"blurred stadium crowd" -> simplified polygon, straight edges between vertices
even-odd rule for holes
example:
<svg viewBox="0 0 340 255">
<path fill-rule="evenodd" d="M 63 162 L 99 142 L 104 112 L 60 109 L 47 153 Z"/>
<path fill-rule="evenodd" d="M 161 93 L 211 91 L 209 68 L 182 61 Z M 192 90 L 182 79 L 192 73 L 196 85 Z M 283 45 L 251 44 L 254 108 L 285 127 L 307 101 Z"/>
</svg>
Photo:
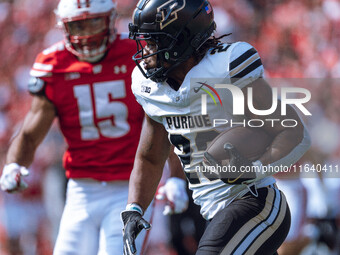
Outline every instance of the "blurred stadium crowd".
<svg viewBox="0 0 340 255">
<path fill-rule="evenodd" d="M 304 87 L 311 91 L 312 98 L 307 108 L 314 114 L 305 120 L 310 129 L 313 145 L 305 160 L 314 164 L 331 164 L 339 166 L 340 148 L 340 0 L 211 0 L 217 24 L 217 35 L 232 33 L 229 37 L 224 38 L 227 42 L 240 40 L 250 42 L 259 51 L 268 78 L 295 78 L 286 80 L 283 84 Z M 10 139 L 16 131 L 29 107 L 31 98 L 27 91 L 29 71 L 37 53 L 62 38 L 62 33 L 55 26 L 56 22 L 54 12 L 58 0 L 1 0 L 0 5 L 0 55 L 2 59 L 0 63 L 0 157 L 3 164 Z M 63 204 L 63 193 L 65 182 L 60 161 L 65 147 L 56 124 L 36 154 L 29 181 L 30 188 L 21 195 L 8 195 L 2 192 L 0 196 L 0 254 L 23 254 L 27 255 L 40 254 L 51 254 L 60 214 Z M 331 184 L 321 184 L 324 180 L 315 185 L 325 185 L 325 197 L 320 196 L 325 205 L 312 204 L 308 210 L 321 212 L 316 217 L 337 216 L 339 208 L 333 203 L 340 200 L 339 179 L 332 178 Z M 119 17 L 117 21 L 117 32 L 125 32 L 136 2 L 132 0 L 117 0 Z M 164 229 L 153 240 L 164 245 L 156 254 L 166 255 L 173 254 L 168 247 L 169 234 Z M 14 249 L 18 243 L 23 246 L 24 253 Z M 165 227 L 167 222 L 158 224 L 154 221 L 155 228 L 162 229 L 156 225 Z M 157 216 L 155 220 L 164 221 L 161 216 Z M 334 188 L 327 194 L 327 188 Z M 12 244 L 6 241 L 10 236 Z"/>
</svg>

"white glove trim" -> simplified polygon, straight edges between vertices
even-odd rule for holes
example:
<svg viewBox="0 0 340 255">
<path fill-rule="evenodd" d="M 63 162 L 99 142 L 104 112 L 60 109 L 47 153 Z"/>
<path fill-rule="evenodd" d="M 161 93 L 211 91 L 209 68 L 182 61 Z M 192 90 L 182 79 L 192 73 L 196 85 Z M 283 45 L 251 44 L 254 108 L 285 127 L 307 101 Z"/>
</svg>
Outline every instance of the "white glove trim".
<svg viewBox="0 0 340 255">
<path fill-rule="evenodd" d="M 144 212 L 142 208 L 136 203 L 129 203 L 131 204 L 127 204 L 126 209 L 126 211 L 136 211 L 142 215 L 143 217 Z"/>
</svg>

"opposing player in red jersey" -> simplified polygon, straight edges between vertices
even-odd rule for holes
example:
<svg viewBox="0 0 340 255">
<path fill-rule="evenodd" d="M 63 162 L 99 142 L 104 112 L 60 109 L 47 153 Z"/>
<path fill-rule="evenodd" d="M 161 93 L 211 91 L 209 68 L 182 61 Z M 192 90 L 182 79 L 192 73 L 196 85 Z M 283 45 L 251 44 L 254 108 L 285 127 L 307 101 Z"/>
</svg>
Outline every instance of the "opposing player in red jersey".
<svg viewBox="0 0 340 255">
<path fill-rule="evenodd" d="M 59 20 L 58 24 L 63 28 L 65 39 L 40 53 L 37 57 L 32 69 L 29 84 L 29 92 L 34 95 L 31 108 L 24 120 L 23 126 L 10 146 L 0 182 L 2 189 L 9 192 L 19 191 L 27 187 L 22 177 L 28 174 L 27 167 L 32 163 L 36 149 L 47 133 L 54 119 L 58 117 L 60 127 L 68 146 L 63 159 L 66 175 L 69 179 L 67 190 L 67 199 L 60 226 L 59 233 L 54 250 L 55 255 L 71 255 L 118 254 L 123 251 L 121 236 L 122 226 L 119 215 L 125 207 L 128 195 L 128 180 L 132 169 L 144 116 L 144 112 L 131 93 L 131 74 L 135 65 L 131 58 L 134 53 L 135 42 L 115 33 L 116 8 L 112 0 L 61 0 L 56 11 Z M 177 184 L 185 181 L 176 179 Z M 185 185 L 177 185 L 184 188 Z"/>
</svg>

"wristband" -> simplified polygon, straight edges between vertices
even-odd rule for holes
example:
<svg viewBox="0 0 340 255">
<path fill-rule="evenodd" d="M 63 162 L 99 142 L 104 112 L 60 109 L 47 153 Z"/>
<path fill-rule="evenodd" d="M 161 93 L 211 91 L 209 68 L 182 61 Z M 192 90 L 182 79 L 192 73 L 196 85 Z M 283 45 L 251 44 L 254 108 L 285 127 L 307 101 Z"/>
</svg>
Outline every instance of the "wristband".
<svg viewBox="0 0 340 255">
<path fill-rule="evenodd" d="M 126 209 L 126 211 L 136 211 L 142 215 L 144 214 L 144 212 L 142 208 L 136 203 L 129 203 L 131 204 L 127 204 Z"/>
</svg>

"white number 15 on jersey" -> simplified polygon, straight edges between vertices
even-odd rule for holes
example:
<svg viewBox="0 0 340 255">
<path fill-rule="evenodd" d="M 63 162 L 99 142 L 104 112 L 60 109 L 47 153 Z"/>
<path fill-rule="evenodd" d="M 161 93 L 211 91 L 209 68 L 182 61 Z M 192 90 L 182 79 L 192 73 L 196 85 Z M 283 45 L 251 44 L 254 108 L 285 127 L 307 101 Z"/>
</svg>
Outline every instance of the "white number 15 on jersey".
<svg viewBox="0 0 340 255">
<path fill-rule="evenodd" d="M 78 85 L 74 87 L 74 94 L 78 103 L 80 124 L 81 126 L 81 136 L 82 140 L 93 140 L 98 139 L 101 135 L 110 138 L 115 138 L 123 136 L 129 132 L 130 126 L 127 121 L 128 113 L 128 107 L 122 102 L 114 101 L 110 101 L 110 95 L 112 99 L 120 99 L 126 97 L 125 83 L 122 79 L 117 81 L 110 81 L 94 83 L 92 92 L 90 84 Z M 108 118 L 105 120 L 99 121 L 96 126 L 94 120 L 95 116 L 98 119 Z"/>
</svg>

